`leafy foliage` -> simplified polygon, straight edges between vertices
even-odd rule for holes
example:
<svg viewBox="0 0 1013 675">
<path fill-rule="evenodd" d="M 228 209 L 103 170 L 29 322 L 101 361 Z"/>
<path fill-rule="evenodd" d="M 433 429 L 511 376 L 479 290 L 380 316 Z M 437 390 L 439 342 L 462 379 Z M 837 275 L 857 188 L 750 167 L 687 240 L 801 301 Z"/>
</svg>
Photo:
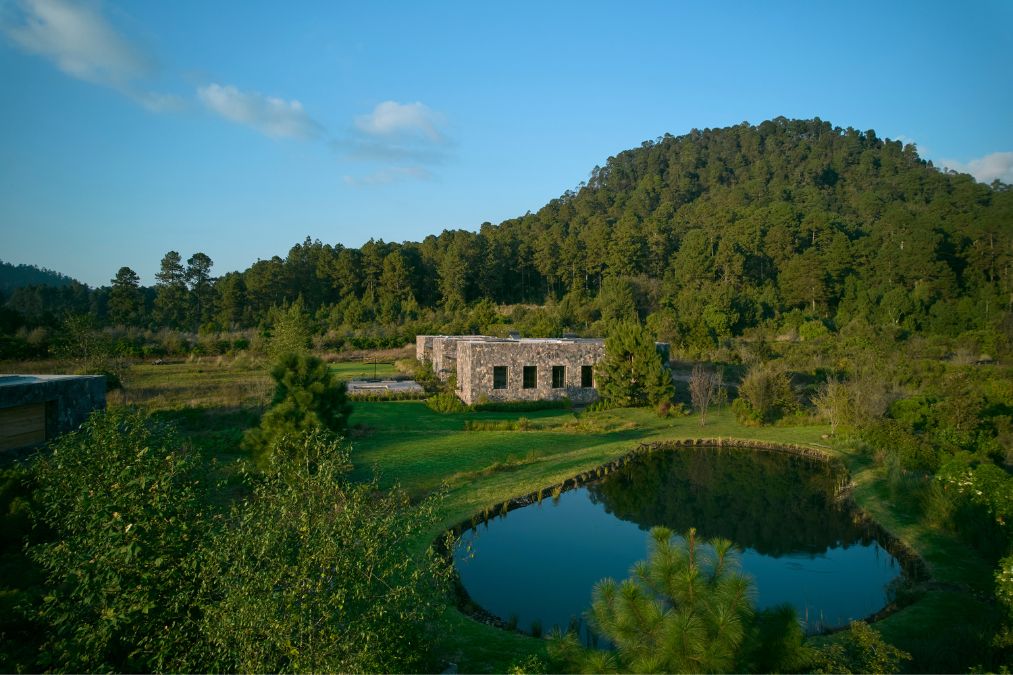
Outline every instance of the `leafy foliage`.
<svg viewBox="0 0 1013 675">
<path fill-rule="evenodd" d="M 744 377 L 739 388 L 739 397 L 733 405 L 736 412 L 741 421 L 763 424 L 771 422 L 788 412 L 796 410 L 798 406 L 788 376 L 775 365 L 770 363 L 760 363 L 751 368 Z"/>
<path fill-rule="evenodd" d="M 451 393 L 444 392 L 433 395 L 426 399 L 426 403 L 427 407 L 437 413 L 446 414 L 465 412 L 471 409 L 458 398 L 458 397 Z"/>
<path fill-rule="evenodd" d="M 49 626 L 42 665 L 72 672 L 198 670 L 199 636 L 197 617 L 198 541 L 205 529 L 206 513 L 195 461 L 171 432 L 154 428 L 142 414 L 120 410 L 93 414 L 80 431 L 63 436 L 35 467 L 40 522 L 53 531 L 53 541 L 32 547 L 31 556 L 44 570 L 49 583 L 38 619 Z"/>
<path fill-rule="evenodd" d="M 32 511 L 38 507 L 34 497 L 35 486 L 32 473 L 22 463 L 0 469 L 0 638 L 0 672 L 30 672 L 38 669 L 38 646 L 45 627 L 38 621 L 38 609 L 42 601 L 42 572 L 38 565 L 26 555 L 26 546 L 46 541 L 51 536 L 44 526 L 33 528 Z"/>
<path fill-rule="evenodd" d="M 837 639 L 814 655 L 814 673 L 864 673 L 877 674 L 898 672 L 903 662 L 911 659 L 911 655 L 884 641 L 878 632 L 860 620 L 851 623 L 850 628 Z"/>
<path fill-rule="evenodd" d="M 345 429 L 351 408 L 346 395 L 345 383 L 336 381 L 326 363 L 316 357 L 304 354 L 289 354 L 282 357 L 272 370 L 272 376 L 276 384 L 272 405 L 264 415 L 258 427 L 250 430 L 245 435 L 243 443 L 253 454 L 259 465 L 266 466 L 277 449 L 289 447 L 280 441 L 284 436 L 297 436 L 304 433 L 319 430 L 337 434 Z"/>
<path fill-rule="evenodd" d="M 287 436 L 277 439 L 272 455 L 287 458 L 255 486 L 253 496 L 233 507 L 226 528 L 209 544 L 206 561 L 215 589 L 202 621 L 216 662 L 225 670 L 240 672 L 404 672 L 432 669 L 427 661 L 430 625 L 443 609 L 449 568 L 436 553 L 412 554 L 413 541 L 433 526 L 439 494 L 414 505 L 399 488 L 380 493 L 376 481 L 354 484 L 347 481 L 348 450 L 319 429 L 297 438 Z"/>
</svg>

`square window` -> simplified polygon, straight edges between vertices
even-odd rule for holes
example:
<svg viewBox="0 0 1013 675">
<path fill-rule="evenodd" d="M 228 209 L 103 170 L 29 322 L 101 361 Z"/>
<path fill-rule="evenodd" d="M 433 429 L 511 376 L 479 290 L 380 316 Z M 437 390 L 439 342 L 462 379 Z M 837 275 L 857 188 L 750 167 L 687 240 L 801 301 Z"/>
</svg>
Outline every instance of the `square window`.
<svg viewBox="0 0 1013 675">
<path fill-rule="evenodd" d="M 493 389 L 507 389 L 507 366 L 494 366 L 493 371 Z"/>
<path fill-rule="evenodd" d="M 593 388 L 593 367 L 589 365 L 581 366 L 581 387 L 586 388 Z"/>
<path fill-rule="evenodd" d="M 565 366 L 552 366 L 552 388 L 563 388 L 565 385 Z"/>
<path fill-rule="evenodd" d="M 537 387 L 537 370 L 536 366 L 523 366 L 523 389 L 532 389 Z"/>
</svg>

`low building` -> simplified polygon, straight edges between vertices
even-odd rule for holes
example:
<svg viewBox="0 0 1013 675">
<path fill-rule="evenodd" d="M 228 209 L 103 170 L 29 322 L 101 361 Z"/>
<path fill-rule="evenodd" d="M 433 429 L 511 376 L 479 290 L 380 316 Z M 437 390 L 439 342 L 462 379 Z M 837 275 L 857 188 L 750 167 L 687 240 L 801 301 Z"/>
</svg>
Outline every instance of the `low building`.
<svg viewBox="0 0 1013 675">
<path fill-rule="evenodd" d="M 46 375 L 0 375 L 0 451 L 14 450 L 35 446 L 78 427 L 92 411 L 105 408 L 106 382 L 104 376 Z"/>
<path fill-rule="evenodd" d="M 595 384 L 595 368 L 604 356 L 604 340 L 591 338 L 529 339 L 482 336 L 418 336 L 416 346 L 419 360 L 431 363 L 435 374 L 444 381 L 456 375 L 457 395 L 468 405 L 484 401 L 523 401 L 568 399 L 576 403 L 591 403 L 599 397 Z"/>
</svg>

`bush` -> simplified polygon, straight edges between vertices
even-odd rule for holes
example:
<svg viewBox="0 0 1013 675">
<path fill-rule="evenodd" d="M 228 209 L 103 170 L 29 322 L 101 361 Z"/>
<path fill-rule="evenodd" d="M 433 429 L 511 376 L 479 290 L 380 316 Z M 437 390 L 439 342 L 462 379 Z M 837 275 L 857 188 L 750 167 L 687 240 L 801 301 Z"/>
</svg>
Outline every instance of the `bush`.
<svg viewBox="0 0 1013 675">
<path fill-rule="evenodd" d="M 376 481 L 353 483 L 347 480 L 348 450 L 320 431 L 300 436 L 281 438 L 272 455 L 300 458 L 282 466 L 257 485 L 251 499 L 235 505 L 226 522 L 230 525 L 209 542 L 204 563 L 215 582 L 216 598 L 204 607 L 202 626 L 219 661 L 196 669 L 236 672 L 438 672 L 437 664 L 427 660 L 434 640 L 433 627 L 444 611 L 451 567 L 432 550 L 418 552 L 417 542 L 432 530 L 442 495 L 436 494 L 414 504 L 403 490 L 381 491 Z"/>
<path fill-rule="evenodd" d="M 899 671 L 903 661 L 911 660 L 911 655 L 884 641 L 878 632 L 861 621 L 855 621 L 850 624 L 850 629 L 836 637 L 835 641 L 817 652 L 812 666 L 815 673 L 867 673 L 874 674 L 895 673 Z"/>
<path fill-rule="evenodd" d="M 447 393 L 441 393 L 431 396 L 426 399 L 426 405 L 435 412 L 442 414 L 461 413 L 469 411 L 471 409 L 461 401 L 455 395 Z"/>
<path fill-rule="evenodd" d="M 787 374 L 769 363 L 754 365 L 747 373 L 739 386 L 739 397 L 733 404 L 733 408 L 739 421 L 746 424 L 764 424 L 773 422 L 784 415 L 794 412 L 798 409 L 798 403 L 791 388 Z"/>
<path fill-rule="evenodd" d="M 348 393 L 349 398 L 355 401 L 375 402 L 394 401 L 417 400 L 424 400 L 429 396 L 425 392 L 411 391 L 394 391 L 386 390 L 382 392 L 354 393 Z"/>
<path fill-rule="evenodd" d="M 65 435 L 54 444 L 53 453 L 40 459 L 35 468 L 40 523 L 52 529 L 55 541 L 31 547 L 30 556 L 44 568 L 48 581 L 47 596 L 38 617 L 47 627 L 44 669 L 84 672 L 109 671 L 153 672 L 206 670 L 198 659 L 200 639 L 194 610 L 199 592 L 196 542 L 208 525 L 196 461 L 172 432 L 154 425 L 141 413 L 119 410 L 93 414 L 79 431 Z"/>
</svg>

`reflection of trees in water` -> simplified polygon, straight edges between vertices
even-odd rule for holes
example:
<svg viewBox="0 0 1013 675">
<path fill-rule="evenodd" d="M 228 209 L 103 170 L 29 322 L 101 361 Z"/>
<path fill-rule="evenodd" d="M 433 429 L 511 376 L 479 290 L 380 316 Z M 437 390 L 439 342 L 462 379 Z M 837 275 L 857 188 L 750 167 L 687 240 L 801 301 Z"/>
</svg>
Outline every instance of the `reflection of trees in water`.
<svg viewBox="0 0 1013 675">
<path fill-rule="evenodd" d="M 592 501 L 603 504 L 607 511 L 644 529 L 662 525 L 679 532 L 695 527 L 704 538 L 725 537 L 744 548 L 751 548 L 762 554 L 776 556 L 792 553 L 822 553 L 835 546 L 869 542 L 872 538 L 866 527 L 854 523 L 850 509 L 836 503 L 832 495 L 841 475 L 833 466 L 790 455 L 739 449 L 701 448 L 657 453 L 625 467 L 602 481 L 588 485 Z"/>
</svg>

